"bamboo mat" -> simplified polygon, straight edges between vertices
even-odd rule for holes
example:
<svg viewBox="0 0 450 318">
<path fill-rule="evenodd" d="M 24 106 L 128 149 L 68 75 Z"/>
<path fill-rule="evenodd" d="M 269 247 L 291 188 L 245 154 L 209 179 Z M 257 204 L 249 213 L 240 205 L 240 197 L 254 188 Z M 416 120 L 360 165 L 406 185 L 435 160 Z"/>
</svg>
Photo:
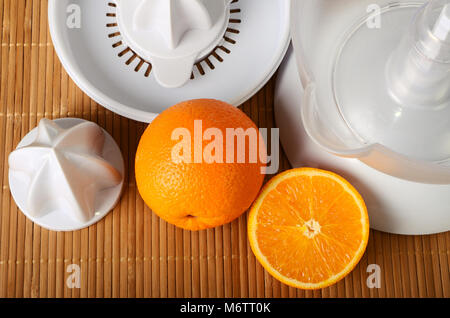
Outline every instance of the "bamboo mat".
<svg viewBox="0 0 450 318">
<path fill-rule="evenodd" d="M 135 122 L 111 113 L 91 100 L 77 88 L 62 68 L 52 46 L 47 24 L 47 0 L 0 0 L 1 41 L 0 62 L 0 139 L 2 143 L 0 167 L 2 192 L 0 202 L 0 297 L 263 297 L 450 297 L 450 233 L 419 237 L 393 235 L 372 231 L 366 254 L 353 272 L 337 285 L 318 291 L 303 291 L 288 287 L 275 280 L 262 269 L 249 248 L 246 232 L 246 215 L 232 223 L 215 229 L 194 233 L 181 230 L 162 221 L 145 206 L 137 191 L 133 171 L 134 156 L 139 137 L 145 128 L 144 124 Z M 13 202 L 8 187 L 8 155 L 26 133 L 44 117 L 51 118 L 68 117 L 79 117 L 97 122 L 112 134 L 121 147 L 128 167 L 127 185 L 121 202 L 105 219 L 85 230 L 67 233 L 57 233 L 45 230 L 26 219 Z M 274 79 L 254 97 L 241 107 L 261 127 L 274 127 L 273 106 Z M 66 286 L 67 270 L 69 263 L 81 266 L 81 289 L 71 289 Z M 368 264 L 378 264 L 381 268 L 381 289 L 369 289 L 366 285 Z M 290 168 L 286 157 L 282 154 L 281 171 Z"/>
</svg>

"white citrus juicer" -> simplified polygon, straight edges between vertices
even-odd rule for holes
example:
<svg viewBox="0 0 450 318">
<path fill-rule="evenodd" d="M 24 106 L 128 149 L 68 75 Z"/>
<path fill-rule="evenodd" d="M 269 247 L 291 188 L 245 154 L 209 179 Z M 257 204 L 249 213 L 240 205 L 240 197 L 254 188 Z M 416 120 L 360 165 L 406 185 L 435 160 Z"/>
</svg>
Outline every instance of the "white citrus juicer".
<svg viewBox="0 0 450 318">
<path fill-rule="evenodd" d="M 280 79 L 277 97 L 277 121 L 281 130 L 286 129 L 279 120 L 297 118 L 302 121 L 290 125 L 290 132 L 281 132 L 282 140 L 292 164 L 299 164 L 303 161 L 314 162 L 345 174 L 360 189 L 368 204 L 372 227 L 393 233 L 416 234 L 450 231 L 450 0 L 421 1 L 325 0 L 292 1 L 292 34 L 296 62 L 287 62 L 299 72 L 285 70 Z M 283 85 L 296 80 L 305 92 L 288 93 L 296 102 L 290 102 L 279 94 L 287 89 Z M 293 141 L 292 133 L 302 140 L 304 130 L 314 142 L 315 146 L 307 147 L 302 155 L 298 148 L 298 141 Z"/>
<path fill-rule="evenodd" d="M 127 117 L 141 121 L 150 122 L 161 112 L 168 107 L 182 101 L 198 98 L 212 98 L 222 100 L 237 106 L 245 101 L 260 89 L 271 77 L 281 62 L 289 42 L 290 0 L 70 0 L 49 0 L 49 22 L 52 39 L 59 58 L 72 79 L 94 100 L 113 111 Z"/>
</svg>

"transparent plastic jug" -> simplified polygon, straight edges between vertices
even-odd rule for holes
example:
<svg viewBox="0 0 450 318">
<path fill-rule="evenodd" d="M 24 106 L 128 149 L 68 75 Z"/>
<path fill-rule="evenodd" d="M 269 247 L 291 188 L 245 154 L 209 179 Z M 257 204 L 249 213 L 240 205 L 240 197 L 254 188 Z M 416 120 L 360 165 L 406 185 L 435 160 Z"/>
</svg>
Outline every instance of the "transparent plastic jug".
<svg viewBox="0 0 450 318">
<path fill-rule="evenodd" d="M 417 182 L 436 184 L 450 184 L 450 0 L 416 1 L 362 0 L 294 0 L 292 4 L 292 37 L 300 77 L 305 90 L 302 103 L 302 120 L 306 130 L 312 139 L 330 152 L 339 156 L 357 158 L 374 168 L 396 177 Z"/>
</svg>

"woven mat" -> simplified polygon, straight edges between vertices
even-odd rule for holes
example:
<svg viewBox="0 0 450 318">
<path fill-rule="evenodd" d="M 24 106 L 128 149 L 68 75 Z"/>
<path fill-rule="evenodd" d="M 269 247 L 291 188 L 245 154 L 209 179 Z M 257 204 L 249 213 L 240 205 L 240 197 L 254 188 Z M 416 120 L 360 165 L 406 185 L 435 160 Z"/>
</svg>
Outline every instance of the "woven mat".
<svg viewBox="0 0 450 318">
<path fill-rule="evenodd" d="M 129 120 L 112 113 L 92 101 L 76 87 L 62 68 L 52 46 L 47 24 L 47 0 L 0 0 L 1 42 L 0 65 L 1 82 L 0 91 L 0 139 L 2 143 L 0 165 L 2 193 L 0 200 L 0 297 L 268 297 L 450 297 L 450 233 L 419 237 L 393 235 L 372 231 L 367 251 L 361 262 L 351 274 L 335 286 L 317 291 L 301 291 L 281 284 L 266 273 L 256 260 L 249 247 L 246 232 L 246 215 L 232 223 L 215 229 L 194 233 L 181 230 L 162 221 L 145 206 L 136 190 L 133 168 L 134 156 L 139 137 L 145 128 L 144 124 Z M 26 133 L 44 118 L 79 117 L 97 122 L 113 135 L 122 148 L 128 169 L 127 185 L 121 202 L 104 220 L 85 230 L 67 233 L 55 233 L 41 228 L 30 221 L 18 210 L 11 197 L 8 186 L 8 155 Z M 273 108 L 274 79 L 242 108 L 261 127 L 274 127 Z M 366 284 L 368 264 L 378 264 L 381 268 L 381 288 L 369 289 Z M 70 263 L 81 266 L 81 288 L 69 289 L 66 282 L 69 274 L 65 271 Z M 289 169 L 288 161 L 282 153 L 281 170 Z"/>
</svg>

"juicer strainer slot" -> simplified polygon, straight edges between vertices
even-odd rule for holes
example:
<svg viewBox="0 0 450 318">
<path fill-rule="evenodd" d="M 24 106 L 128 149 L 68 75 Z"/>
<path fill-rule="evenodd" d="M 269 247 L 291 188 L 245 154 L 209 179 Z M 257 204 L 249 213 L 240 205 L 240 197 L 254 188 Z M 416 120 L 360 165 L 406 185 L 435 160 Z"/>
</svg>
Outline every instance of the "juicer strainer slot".
<svg viewBox="0 0 450 318">
<path fill-rule="evenodd" d="M 233 0 L 231 3 L 230 11 L 230 16 L 227 27 L 222 40 L 211 52 L 194 64 L 194 68 L 191 75 L 191 80 L 192 80 L 199 76 L 204 76 L 209 71 L 215 70 L 217 63 L 223 63 L 224 61 L 225 55 L 231 54 L 231 46 L 237 44 L 236 35 L 240 33 L 239 26 L 242 21 L 238 15 L 241 13 L 241 9 L 236 5 L 240 0 Z M 119 58 L 127 57 L 124 64 L 131 66 L 133 62 L 138 61 L 134 66 L 134 71 L 138 72 L 144 69 L 144 77 L 149 77 L 152 70 L 152 63 L 142 57 L 133 50 L 122 40 L 121 33 L 118 28 L 116 11 L 109 11 L 105 15 L 112 20 L 105 25 L 112 31 L 108 34 L 108 38 L 117 40 L 112 45 L 112 49 L 120 49 L 119 53 L 117 54 Z M 114 10 L 118 7 L 115 3 L 108 1 L 107 4 L 109 8 Z"/>
</svg>

